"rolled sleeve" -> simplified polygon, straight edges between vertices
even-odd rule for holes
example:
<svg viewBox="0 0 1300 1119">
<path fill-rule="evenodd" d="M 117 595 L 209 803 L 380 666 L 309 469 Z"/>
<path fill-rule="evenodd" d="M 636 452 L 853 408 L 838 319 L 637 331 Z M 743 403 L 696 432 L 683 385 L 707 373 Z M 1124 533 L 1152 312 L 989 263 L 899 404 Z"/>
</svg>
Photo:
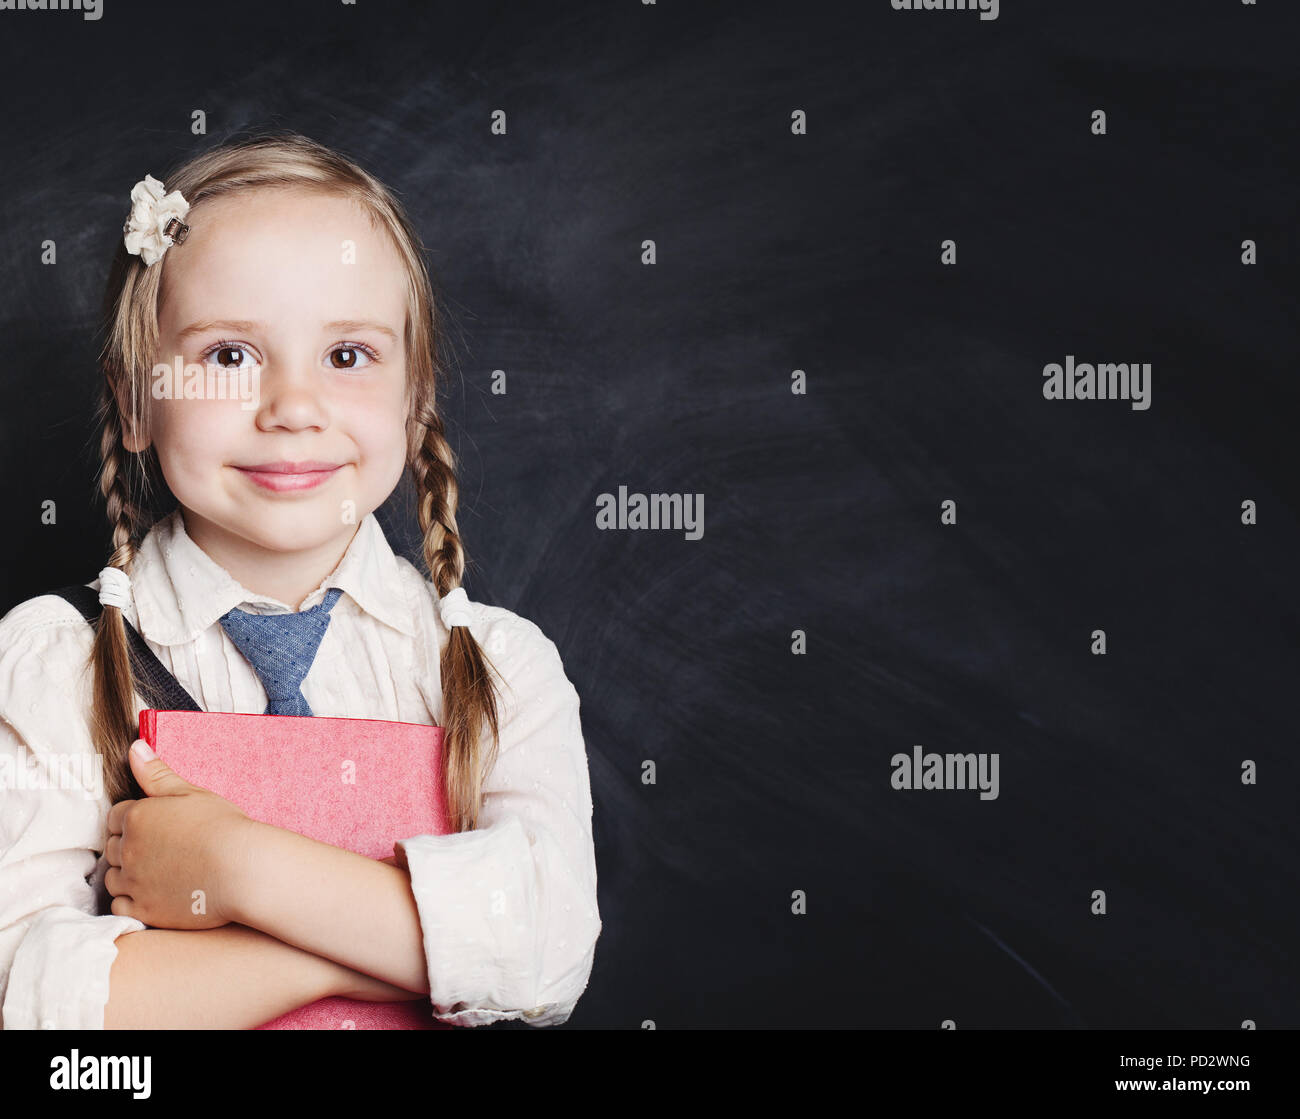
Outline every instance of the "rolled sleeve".
<svg viewBox="0 0 1300 1119">
<path fill-rule="evenodd" d="M 434 1012 L 443 1022 L 476 1027 L 504 1019 L 521 1019 L 537 1027 L 565 1023 L 588 984 L 600 930 L 588 765 L 580 724 L 578 695 L 565 675 L 557 649 L 533 624 L 508 614 L 507 619 L 472 629 L 506 679 L 498 759 L 485 784 L 478 829 L 446 836 L 424 835 L 401 840 L 420 918 Z"/>
<path fill-rule="evenodd" d="M 146 928 L 140 921 L 125 916 L 93 916 L 75 908 L 59 907 L 43 910 L 18 936 L 4 999 L 3 1020 L 4 1029 L 55 1029 L 102 1030 L 109 993 L 109 975 L 117 954 L 116 937 Z M 4 939 L 9 941 L 9 930 L 5 930 Z"/>
<path fill-rule="evenodd" d="M 109 804 L 102 786 L 102 766 L 86 732 L 84 679 L 78 673 L 89 647 L 90 630 L 64 601 L 43 596 L 19 605 L 0 622 L 0 1027 L 7 1029 L 102 1029 L 117 936 L 147 927 L 136 919 L 110 914 L 111 899 L 103 888 L 103 848 Z"/>
</svg>

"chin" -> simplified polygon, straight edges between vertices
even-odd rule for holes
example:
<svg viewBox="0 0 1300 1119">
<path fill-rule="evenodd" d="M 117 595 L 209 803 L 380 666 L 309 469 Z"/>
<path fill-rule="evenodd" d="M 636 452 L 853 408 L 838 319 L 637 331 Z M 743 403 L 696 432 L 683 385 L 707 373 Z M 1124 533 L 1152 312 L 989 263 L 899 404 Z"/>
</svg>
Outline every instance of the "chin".
<svg viewBox="0 0 1300 1119">
<path fill-rule="evenodd" d="M 199 513 L 224 531 L 270 551 L 293 552 L 313 548 L 355 529 L 355 525 L 343 523 L 335 502 L 314 508 L 300 502 L 295 509 L 291 503 L 285 503 L 282 507 L 248 508 L 215 516 Z"/>
<path fill-rule="evenodd" d="M 249 538 L 269 549 L 283 551 L 300 551 L 321 545 L 355 530 L 356 526 L 343 523 L 334 511 L 324 515 L 305 512 L 297 515 L 285 513 L 268 512 L 258 517 L 249 527 Z"/>
</svg>

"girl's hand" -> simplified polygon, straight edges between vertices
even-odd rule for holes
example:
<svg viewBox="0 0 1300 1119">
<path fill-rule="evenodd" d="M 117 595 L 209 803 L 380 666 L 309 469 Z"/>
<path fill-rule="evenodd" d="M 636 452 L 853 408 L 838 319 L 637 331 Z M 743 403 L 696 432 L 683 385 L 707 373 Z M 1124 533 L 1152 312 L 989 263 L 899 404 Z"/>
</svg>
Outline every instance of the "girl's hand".
<svg viewBox="0 0 1300 1119">
<path fill-rule="evenodd" d="M 148 799 L 121 801 L 110 808 L 105 856 L 110 865 L 103 883 L 113 897 L 112 914 L 133 917 L 155 928 L 187 930 L 217 928 L 230 922 L 236 868 L 254 822 L 231 803 L 209 790 L 188 783 L 149 751 L 148 761 L 136 756 L 142 740 L 133 745 L 129 764 Z"/>
</svg>

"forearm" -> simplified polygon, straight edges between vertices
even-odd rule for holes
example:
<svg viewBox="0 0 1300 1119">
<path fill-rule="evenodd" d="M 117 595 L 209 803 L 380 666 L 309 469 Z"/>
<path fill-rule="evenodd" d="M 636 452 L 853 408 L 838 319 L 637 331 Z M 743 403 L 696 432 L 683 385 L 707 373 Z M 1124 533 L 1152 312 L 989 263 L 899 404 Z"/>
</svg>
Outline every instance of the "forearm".
<svg viewBox="0 0 1300 1119">
<path fill-rule="evenodd" d="M 110 973 L 110 995 L 104 1014 L 104 1029 L 250 1029 L 291 1010 L 336 992 L 345 973 L 333 962 L 284 943 L 253 928 L 232 924 L 207 930 L 146 929 L 116 938 L 117 956 Z"/>
<path fill-rule="evenodd" d="M 430 989 L 419 914 L 408 873 L 400 868 L 269 825 L 253 822 L 236 873 L 238 880 L 233 891 L 239 902 L 233 918 L 289 944 L 412 992 L 427 995 Z"/>
</svg>

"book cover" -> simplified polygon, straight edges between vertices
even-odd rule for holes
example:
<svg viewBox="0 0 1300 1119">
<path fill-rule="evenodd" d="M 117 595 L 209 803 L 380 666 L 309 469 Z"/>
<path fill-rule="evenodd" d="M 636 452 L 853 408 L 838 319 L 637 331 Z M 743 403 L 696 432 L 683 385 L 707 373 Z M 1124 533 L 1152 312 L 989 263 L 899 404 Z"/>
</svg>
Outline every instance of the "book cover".
<svg viewBox="0 0 1300 1119">
<path fill-rule="evenodd" d="M 424 834 L 448 834 L 450 828 L 442 786 L 443 729 L 435 726 L 380 720 L 142 709 L 139 732 L 168 766 L 188 781 L 217 793 L 254 819 L 377 859 L 391 856 L 396 841 Z M 255 1028 L 262 1029 L 426 1029 L 453 1028 L 434 1019 L 427 996 L 409 1002 L 375 1003 L 339 998 L 320 999 Z"/>
</svg>

